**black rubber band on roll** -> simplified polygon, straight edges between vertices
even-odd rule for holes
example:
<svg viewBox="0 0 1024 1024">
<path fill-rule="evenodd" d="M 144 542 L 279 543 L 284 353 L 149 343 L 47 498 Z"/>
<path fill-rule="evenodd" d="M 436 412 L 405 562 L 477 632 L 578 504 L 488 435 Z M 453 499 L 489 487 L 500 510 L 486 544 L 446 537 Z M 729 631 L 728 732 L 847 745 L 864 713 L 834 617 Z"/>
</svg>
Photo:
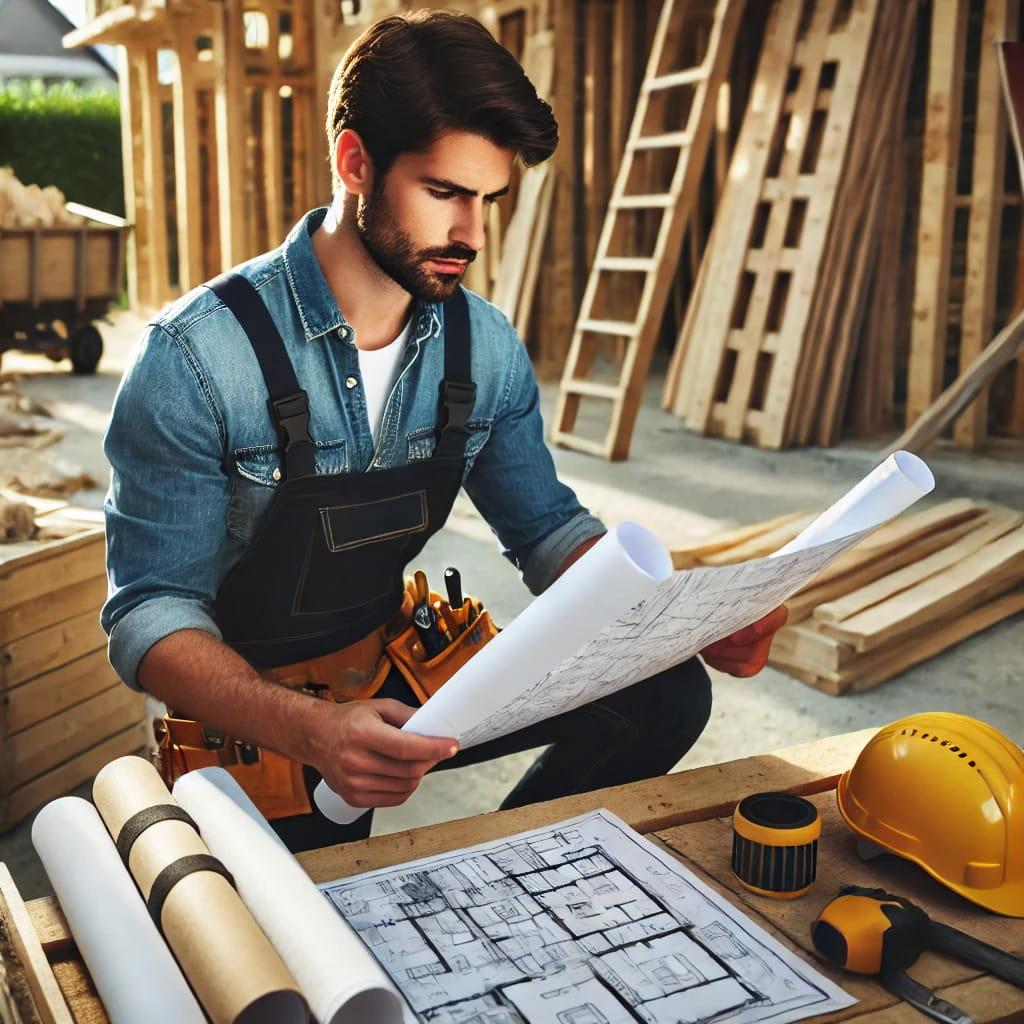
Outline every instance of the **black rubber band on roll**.
<svg viewBox="0 0 1024 1024">
<path fill-rule="evenodd" d="M 122 861 L 127 865 L 131 851 L 137 838 L 151 826 L 166 820 L 180 820 L 191 826 L 199 834 L 199 828 L 196 822 L 183 808 L 176 804 L 157 804 L 142 809 L 128 819 L 119 831 L 115 844 Z"/>
<path fill-rule="evenodd" d="M 202 871 L 211 871 L 223 876 L 234 889 L 235 885 L 233 877 L 221 861 L 209 854 L 195 854 L 182 857 L 172 862 L 160 871 L 153 883 L 147 901 L 147 906 L 151 916 L 159 929 L 163 931 L 161 921 L 162 909 L 167 898 L 174 886 L 186 876 Z"/>
</svg>

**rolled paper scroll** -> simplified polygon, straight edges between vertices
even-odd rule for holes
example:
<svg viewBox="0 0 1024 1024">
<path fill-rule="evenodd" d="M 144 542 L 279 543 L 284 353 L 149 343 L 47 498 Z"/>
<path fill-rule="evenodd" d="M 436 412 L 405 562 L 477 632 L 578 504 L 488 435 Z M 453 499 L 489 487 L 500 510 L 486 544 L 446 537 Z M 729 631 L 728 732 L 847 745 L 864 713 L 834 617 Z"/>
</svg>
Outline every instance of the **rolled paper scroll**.
<svg viewBox="0 0 1024 1024">
<path fill-rule="evenodd" d="M 214 858 L 184 811 L 175 803 L 155 767 L 143 758 L 127 755 L 108 764 L 96 775 L 92 797 L 109 833 L 113 837 L 154 918 L 213 1024 L 307 1024 L 308 1010 L 297 983 L 240 898 L 226 869 Z"/>
<path fill-rule="evenodd" d="M 319 1024 L 402 1024 L 404 1004 L 391 982 L 358 935 L 317 888 L 233 777 L 222 768 L 212 767 L 185 773 L 174 785 L 173 796 L 198 824 L 204 841 L 232 874 L 241 896 L 294 975 Z"/>
<path fill-rule="evenodd" d="M 95 807 L 79 797 L 64 797 L 46 804 L 33 821 L 31 838 L 110 1021 L 114 1024 L 205 1024 L 206 1019 L 142 899 Z"/>
</svg>

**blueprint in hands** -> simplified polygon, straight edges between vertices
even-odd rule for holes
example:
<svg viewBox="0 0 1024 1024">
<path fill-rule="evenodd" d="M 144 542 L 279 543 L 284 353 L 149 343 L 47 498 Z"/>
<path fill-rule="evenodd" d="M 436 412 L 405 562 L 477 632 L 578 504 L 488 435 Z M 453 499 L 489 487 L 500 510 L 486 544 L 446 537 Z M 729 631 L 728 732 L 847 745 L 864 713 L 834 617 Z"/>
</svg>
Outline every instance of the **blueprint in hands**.
<svg viewBox="0 0 1024 1024">
<path fill-rule="evenodd" d="M 854 1000 L 747 918 L 679 862 L 604 809 L 559 824 L 463 850 L 328 883 L 320 887 L 368 947 L 407 1001 L 406 1024 L 694 1024 L 704 1022 L 785 1024 L 852 1005 Z"/>
</svg>

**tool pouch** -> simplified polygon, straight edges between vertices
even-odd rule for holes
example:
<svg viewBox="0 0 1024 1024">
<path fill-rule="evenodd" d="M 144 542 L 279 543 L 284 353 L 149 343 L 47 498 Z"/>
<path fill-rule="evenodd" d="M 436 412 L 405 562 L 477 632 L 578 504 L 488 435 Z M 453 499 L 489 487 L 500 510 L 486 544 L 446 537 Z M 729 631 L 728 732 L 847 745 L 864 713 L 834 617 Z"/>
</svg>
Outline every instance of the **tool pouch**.
<svg viewBox="0 0 1024 1024">
<path fill-rule="evenodd" d="M 262 670 L 269 681 L 340 703 L 372 698 L 380 689 L 394 665 L 401 672 L 418 700 L 423 704 L 497 632 L 488 611 L 477 611 L 466 627 L 433 658 L 425 661 L 422 643 L 411 620 L 415 602 L 408 588 L 401 606 L 391 621 L 361 640 L 341 650 L 291 665 Z M 219 765 L 233 775 L 267 820 L 312 813 L 302 765 L 274 751 L 243 743 L 209 729 L 195 721 L 170 714 L 153 723 L 158 740 L 157 765 L 168 788 L 186 771 Z M 431 591 L 429 600 L 436 610 L 446 601 Z M 463 614 L 480 606 L 467 600 Z"/>
<path fill-rule="evenodd" d="M 431 659 L 425 661 L 422 644 L 414 625 L 410 624 L 393 640 L 387 645 L 387 653 L 391 661 L 400 671 L 421 704 L 432 696 L 487 643 L 499 632 L 487 610 L 476 612 L 458 636 Z M 430 598 L 433 608 L 448 604 L 438 595 L 432 592 Z M 479 607 L 470 600 L 466 605 L 474 610 Z"/>
</svg>

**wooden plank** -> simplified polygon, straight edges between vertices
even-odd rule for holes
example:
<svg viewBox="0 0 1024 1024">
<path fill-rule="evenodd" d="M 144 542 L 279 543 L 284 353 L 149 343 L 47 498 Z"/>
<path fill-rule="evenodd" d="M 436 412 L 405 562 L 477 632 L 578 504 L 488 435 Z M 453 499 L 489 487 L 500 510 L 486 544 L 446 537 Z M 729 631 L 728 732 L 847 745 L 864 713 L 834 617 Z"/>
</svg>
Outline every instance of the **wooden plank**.
<svg viewBox="0 0 1024 1024">
<path fill-rule="evenodd" d="M 770 660 L 772 664 L 796 665 L 812 672 L 836 672 L 855 659 L 857 655 L 853 648 L 821 633 L 814 620 L 787 625 L 777 633 L 772 643 Z"/>
<path fill-rule="evenodd" d="M 107 689 L 117 681 L 117 677 L 107 658 L 106 649 L 100 649 L 34 678 L 5 692 L 0 710 L 0 740 L 29 727 L 72 705 L 87 699 Z"/>
<path fill-rule="evenodd" d="M 39 596 L 0 612 L 0 646 L 46 627 L 92 610 L 98 616 L 107 594 L 107 577 L 101 574 Z"/>
<path fill-rule="evenodd" d="M 202 226 L 201 222 L 200 158 L 196 126 L 198 122 L 195 73 L 196 31 L 194 23 L 178 22 L 174 36 L 177 73 L 172 84 L 172 97 L 175 179 L 175 206 L 177 229 L 179 286 L 183 293 L 202 283 L 204 279 Z"/>
<path fill-rule="evenodd" d="M 69 758 L 141 721 L 145 703 L 145 695 L 130 689 L 118 680 L 104 690 L 6 738 L 0 751 L 0 764 L 4 765 L 0 780 L 0 792 L 8 793 L 27 782 L 58 766 Z"/>
<path fill-rule="evenodd" d="M 921 192 L 906 415 L 908 427 L 918 419 L 941 391 L 947 324 L 949 279 L 953 224 L 953 202 L 960 145 L 968 7 L 968 0 L 934 0 L 933 4 Z"/>
<path fill-rule="evenodd" d="M 46 957 L 30 916 L 6 864 L 0 863 L 0 914 L 10 943 L 22 967 L 36 1010 L 44 1024 L 74 1024 L 73 1019 L 55 978 L 49 962 Z"/>
<path fill-rule="evenodd" d="M 106 636 L 100 626 L 98 615 L 92 610 L 0 647 L 0 692 L 106 646 Z"/>
<path fill-rule="evenodd" d="M 732 564 L 766 556 L 773 553 L 796 537 L 817 518 L 817 513 L 804 513 L 787 522 L 776 526 L 763 533 L 723 551 L 705 556 L 702 564 L 709 566 L 716 566 Z"/>
<path fill-rule="evenodd" d="M 944 621 L 939 628 L 925 626 L 904 638 L 899 638 L 890 645 L 864 655 L 835 672 L 823 671 L 816 673 L 821 681 L 829 685 L 833 693 L 859 692 L 875 687 L 904 672 L 915 665 L 938 655 L 947 649 L 1011 616 L 1024 611 L 1024 590 L 1018 589 Z"/>
<path fill-rule="evenodd" d="M 19 787 L 0 799 L 0 830 L 9 829 L 33 810 L 51 800 L 68 792 L 97 773 L 108 762 L 120 756 L 140 751 L 147 746 L 150 727 L 146 722 L 140 722 L 110 737 L 67 761 L 58 767 Z"/>
<path fill-rule="evenodd" d="M 769 520 L 734 528 L 671 550 L 674 568 L 678 570 L 690 568 L 701 564 L 706 556 L 720 553 L 763 535 L 776 528 L 786 525 L 806 516 L 807 512 L 791 512 Z"/>
<path fill-rule="evenodd" d="M 958 541 L 881 578 L 838 599 L 818 605 L 814 611 L 814 619 L 826 622 L 840 622 L 909 588 L 940 571 L 948 568 L 973 555 L 983 547 L 1020 525 L 1024 519 L 1023 514 L 1000 508 L 974 521 L 975 527 Z"/>
<path fill-rule="evenodd" d="M 876 730 L 866 729 L 773 752 L 547 802 L 297 854 L 297 858 L 313 880 L 319 883 L 359 872 L 446 852 L 553 823 L 601 807 L 608 808 L 640 832 L 647 833 L 673 825 L 730 813 L 739 799 L 750 792 L 765 788 L 805 794 L 833 789 L 840 774 L 847 769 Z"/>
<path fill-rule="evenodd" d="M 945 529 L 929 533 L 902 546 L 872 558 L 866 558 L 856 563 L 854 569 L 831 575 L 826 569 L 810 584 L 787 601 L 791 623 L 797 622 L 811 614 L 816 607 L 840 597 L 947 547 L 975 528 L 972 520 L 967 520 Z"/>
<path fill-rule="evenodd" d="M 147 284 L 146 299 L 154 306 L 162 305 L 170 296 L 164 165 L 164 152 L 160 90 L 157 65 L 157 47 L 148 42 L 136 51 L 130 51 L 139 90 L 141 144 L 138 151 L 141 155 L 143 189 L 137 194 L 136 221 L 145 220 L 145 235 L 147 242 L 144 254 L 147 260 L 144 277 Z"/>
<path fill-rule="evenodd" d="M 241 0 L 226 0 L 219 8 L 216 25 L 213 33 L 215 78 L 215 116 L 219 227 L 222 270 L 226 271 L 253 254 L 248 251 L 244 213 L 245 175 L 244 167 L 246 143 L 242 111 L 246 109 L 243 76 L 245 61 L 242 8 Z"/>
<path fill-rule="evenodd" d="M 1018 528 L 984 548 L 967 563 L 957 565 L 935 574 L 917 585 L 839 623 L 821 622 L 822 631 L 856 647 L 861 652 L 876 648 L 926 622 L 934 622 L 944 629 L 955 614 L 1009 589 L 1024 579 L 1024 528 Z"/>
</svg>

